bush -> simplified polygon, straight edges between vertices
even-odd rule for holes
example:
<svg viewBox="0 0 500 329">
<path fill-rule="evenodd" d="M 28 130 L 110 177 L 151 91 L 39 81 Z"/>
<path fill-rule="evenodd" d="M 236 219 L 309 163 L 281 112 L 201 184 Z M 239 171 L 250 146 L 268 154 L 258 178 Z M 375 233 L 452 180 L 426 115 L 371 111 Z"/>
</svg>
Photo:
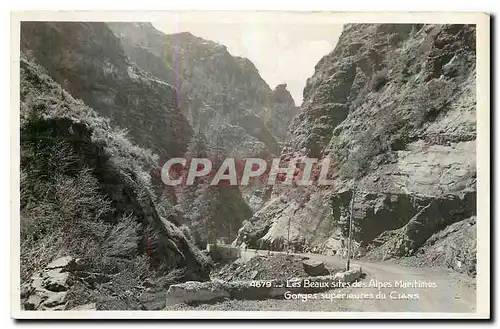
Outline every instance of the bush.
<svg viewBox="0 0 500 329">
<path fill-rule="evenodd" d="M 415 88 L 405 90 L 405 93 L 402 98 L 409 112 L 407 116 L 406 121 L 409 125 L 416 128 L 421 127 L 423 123 L 433 121 L 441 112 L 445 111 L 447 106 L 453 99 L 456 87 L 455 83 L 453 81 L 445 79 L 434 79 L 422 85 Z"/>
<path fill-rule="evenodd" d="M 138 249 L 139 241 L 140 239 L 138 233 L 140 226 L 134 215 L 125 215 L 119 220 L 117 224 L 112 227 L 107 237 L 102 246 L 103 254 L 108 257 L 122 257 L 129 258 L 135 256 Z"/>
<path fill-rule="evenodd" d="M 170 221 L 173 211 L 172 205 L 165 200 L 157 200 L 152 187 L 151 177 L 148 172 L 156 165 L 157 157 L 149 151 L 133 145 L 127 138 L 125 131 L 111 128 L 108 121 L 97 116 L 94 111 L 73 98 L 52 81 L 36 66 L 21 58 L 21 173 L 20 177 L 21 187 L 20 209 L 21 227 L 21 280 L 25 281 L 36 271 L 40 270 L 56 257 L 67 255 L 82 259 L 92 272 L 105 273 L 111 271 L 141 273 L 146 267 L 156 273 L 166 273 L 178 266 L 186 266 L 188 270 L 203 276 L 206 270 L 201 254 Z M 156 240 L 158 248 L 153 249 L 153 255 L 146 254 L 146 233 L 149 229 Z M 158 260 L 154 267 L 150 269 L 151 259 Z M 136 280 L 140 276 L 134 274 L 130 280 Z M 141 265 L 145 256 L 148 266 Z"/>
<path fill-rule="evenodd" d="M 85 258 L 92 259 L 91 253 L 93 242 L 102 241 L 106 234 L 108 227 L 104 220 L 112 211 L 110 200 L 104 197 L 100 189 L 99 183 L 88 168 L 79 164 L 78 158 L 67 141 L 58 137 L 53 137 L 47 125 L 40 122 L 34 122 L 23 127 L 21 131 L 21 177 L 20 181 L 21 227 L 21 271 L 23 280 L 27 278 L 63 252 L 69 252 L 81 255 Z"/>
</svg>

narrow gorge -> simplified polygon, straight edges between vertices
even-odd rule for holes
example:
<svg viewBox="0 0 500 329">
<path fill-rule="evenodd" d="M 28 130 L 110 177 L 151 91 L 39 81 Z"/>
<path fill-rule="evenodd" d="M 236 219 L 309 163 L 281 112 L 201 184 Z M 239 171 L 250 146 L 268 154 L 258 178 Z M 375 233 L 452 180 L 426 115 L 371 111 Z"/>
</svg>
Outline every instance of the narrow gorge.
<svg viewBox="0 0 500 329">
<path fill-rule="evenodd" d="M 166 35 L 150 23 L 114 22 L 22 22 L 21 27 L 20 89 L 21 103 L 21 296 L 24 309 L 71 309 L 85 304 L 100 309 L 165 309 L 165 292 L 173 283 L 210 280 L 217 265 L 205 250 L 207 243 L 230 244 L 235 247 L 281 252 L 309 253 L 340 257 L 346 251 L 349 219 L 352 214 L 354 243 L 366 261 L 390 261 L 409 266 L 444 267 L 471 277 L 476 277 L 476 37 L 475 25 L 397 24 L 345 24 L 335 47 L 321 58 L 305 85 L 302 104 L 296 104 L 284 82 L 271 88 L 249 59 L 231 55 L 226 46 L 185 32 Z M 281 159 L 282 168 L 296 158 L 330 159 L 332 185 L 313 184 L 305 186 L 260 183 L 243 186 L 225 184 L 211 185 L 207 178 L 197 179 L 194 185 L 166 186 L 162 181 L 162 166 L 168 159 L 210 158 L 217 168 L 227 158 Z M 71 283 L 50 276 L 54 269 L 68 269 L 79 279 Z M 52 262 L 65 256 L 62 266 Z"/>
</svg>

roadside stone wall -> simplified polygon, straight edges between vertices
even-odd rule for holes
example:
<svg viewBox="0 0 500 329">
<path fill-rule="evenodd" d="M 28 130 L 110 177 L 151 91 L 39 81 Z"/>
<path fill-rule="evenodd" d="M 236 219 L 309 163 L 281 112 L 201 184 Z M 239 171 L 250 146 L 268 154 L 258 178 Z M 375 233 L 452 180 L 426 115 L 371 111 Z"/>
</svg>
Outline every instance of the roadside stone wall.
<svg viewBox="0 0 500 329">
<path fill-rule="evenodd" d="M 340 272 L 333 275 L 320 276 L 300 278 L 295 278 L 288 280 L 277 279 L 271 280 L 225 281 L 217 280 L 205 282 L 190 281 L 179 284 L 171 285 L 167 292 L 166 303 L 167 307 L 181 303 L 188 304 L 208 302 L 225 299 L 225 298 L 236 299 L 244 299 L 248 300 L 274 298 L 282 298 L 286 292 L 297 293 L 311 293 L 329 290 L 334 288 L 343 282 L 352 282 L 359 279 L 362 273 L 361 268 L 355 268 L 345 272 Z"/>
</svg>

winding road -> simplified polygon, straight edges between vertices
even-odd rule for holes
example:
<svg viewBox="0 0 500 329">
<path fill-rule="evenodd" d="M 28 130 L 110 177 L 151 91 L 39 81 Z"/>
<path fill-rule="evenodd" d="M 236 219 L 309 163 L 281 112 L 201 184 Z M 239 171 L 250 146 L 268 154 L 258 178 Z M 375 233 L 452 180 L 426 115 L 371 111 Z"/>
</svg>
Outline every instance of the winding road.
<svg viewBox="0 0 500 329">
<path fill-rule="evenodd" d="M 336 306 L 349 311 L 380 312 L 476 312 L 476 288 L 474 279 L 450 271 L 444 268 L 421 268 L 409 267 L 387 262 L 368 262 L 360 260 L 352 260 L 352 266 L 361 267 L 366 276 L 359 282 L 365 285 L 364 287 L 354 287 L 334 289 L 327 293 L 353 294 L 349 297 L 335 300 Z M 328 256 L 316 254 L 293 254 L 308 257 L 313 260 L 318 260 L 337 267 L 345 267 L 345 260 L 337 256 Z M 267 251 L 246 250 L 242 252 L 242 259 L 248 259 L 258 254 L 266 255 Z M 316 303 L 331 303 L 331 300 L 309 300 L 306 304 L 314 309 Z M 413 288 L 397 286 L 397 282 L 414 284 Z M 367 298 L 358 298 L 362 294 L 366 296 L 385 296 L 385 299 Z M 425 282 L 433 287 L 415 287 L 415 282 L 420 283 Z M 320 305 L 316 305 L 321 309 L 325 308 Z"/>
</svg>

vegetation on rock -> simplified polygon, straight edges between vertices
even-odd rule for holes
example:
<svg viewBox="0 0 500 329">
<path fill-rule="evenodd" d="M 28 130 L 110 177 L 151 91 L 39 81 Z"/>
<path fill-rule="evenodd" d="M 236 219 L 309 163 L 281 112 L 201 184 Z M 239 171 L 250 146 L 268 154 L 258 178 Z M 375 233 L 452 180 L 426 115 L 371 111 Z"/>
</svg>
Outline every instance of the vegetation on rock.
<svg viewBox="0 0 500 329">
<path fill-rule="evenodd" d="M 305 249 L 315 247 L 323 253 L 335 253 L 343 248 L 346 232 L 344 219 L 350 215 L 349 205 L 351 190 L 358 190 L 353 212 L 357 243 L 371 247 L 380 258 L 409 256 L 417 252 L 426 252 L 425 240 L 449 225 L 469 217 L 475 213 L 476 170 L 475 165 L 475 116 L 476 106 L 475 83 L 475 29 L 473 25 L 373 24 L 347 24 L 334 50 L 319 61 L 304 90 L 304 101 L 298 114 L 292 121 L 290 147 L 283 149 L 282 157 L 307 156 L 330 157 L 334 166 L 335 184 L 327 189 L 314 186 L 302 189 L 306 202 L 298 202 L 296 191 L 274 188 L 270 201 L 243 225 L 237 240 L 256 247 L 271 246 L 282 248 L 287 243 L 276 243 L 285 240 L 290 230 L 291 240 L 303 237 Z M 399 250 L 391 256 L 376 252 L 393 245 Z M 433 205 L 422 220 L 420 211 L 432 202 Z M 399 230 L 397 235 L 377 237 L 393 230 Z M 336 220 L 332 222 L 331 211 L 321 210 L 331 208 L 335 211 Z M 419 228 L 409 228 L 413 222 L 421 224 Z M 435 265 L 444 265 L 439 259 Z M 418 238 L 413 234 L 418 231 Z"/>
<path fill-rule="evenodd" d="M 124 289 L 147 278 L 158 280 L 173 270 L 182 270 L 183 274 L 177 275 L 177 280 L 193 279 L 206 281 L 210 268 L 209 260 L 195 246 L 191 237 L 187 236 L 173 222 L 173 206 L 164 198 L 158 198 L 154 193 L 149 172 L 156 164 L 157 156 L 150 152 L 131 143 L 124 132 L 111 127 L 110 123 L 80 101 L 76 100 L 44 73 L 42 68 L 30 62 L 23 56 L 21 60 L 21 216 L 21 280 L 26 281 L 57 257 L 68 255 L 82 260 L 88 271 L 106 276 L 112 276 L 118 286 L 124 273 L 134 279 L 120 288 Z M 108 301 L 116 299 L 100 286 L 93 292 Z"/>
</svg>

